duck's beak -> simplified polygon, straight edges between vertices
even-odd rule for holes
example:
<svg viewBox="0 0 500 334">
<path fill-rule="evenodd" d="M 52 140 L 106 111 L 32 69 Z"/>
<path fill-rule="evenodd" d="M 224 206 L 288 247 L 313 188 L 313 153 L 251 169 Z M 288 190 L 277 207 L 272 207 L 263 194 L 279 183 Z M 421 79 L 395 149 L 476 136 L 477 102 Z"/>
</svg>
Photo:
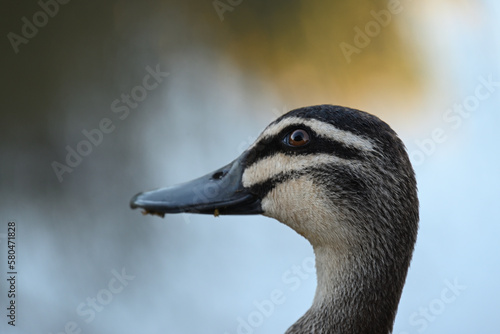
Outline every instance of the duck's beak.
<svg viewBox="0 0 500 334">
<path fill-rule="evenodd" d="M 183 212 L 219 215 L 235 215 L 260 214 L 263 212 L 261 206 L 261 199 L 242 185 L 242 176 L 244 168 L 242 161 L 242 156 L 231 163 L 211 173 L 191 181 L 177 185 L 138 194 L 133 197 L 130 203 L 131 209 L 142 208 L 145 213 L 154 214 L 162 216 L 167 213 L 179 213 Z"/>
</svg>

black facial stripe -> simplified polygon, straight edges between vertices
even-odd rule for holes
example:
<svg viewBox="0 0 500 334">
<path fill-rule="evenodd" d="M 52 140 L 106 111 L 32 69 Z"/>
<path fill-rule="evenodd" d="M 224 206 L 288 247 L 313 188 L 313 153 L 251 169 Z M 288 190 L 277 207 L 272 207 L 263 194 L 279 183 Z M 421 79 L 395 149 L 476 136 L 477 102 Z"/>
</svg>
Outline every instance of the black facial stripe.
<svg viewBox="0 0 500 334">
<path fill-rule="evenodd" d="M 312 169 L 306 169 L 298 171 L 294 171 L 287 173 L 281 173 L 276 175 L 271 178 L 257 184 L 251 186 L 250 189 L 251 192 L 258 195 L 261 198 L 265 197 L 269 191 L 270 191 L 274 188 L 279 184 L 284 182 L 292 178 L 298 177 L 310 173 Z"/>
<path fill-rule="evenodd" d="M 363 160 L 362 151 L 356 148 L 347 146 L 342 143 L 329 138 L 319 136 L 309 127 L 301 125 L 290 125 L 282 130 L 279 134 L 271 137 L 265 138 L 258 143 L 248 154 L 246 158 L 246 162 L 247 168 L 262 159 L 280 153 L 293 156 L 294 155 L 327 154 L 334 155 L 340 158 L 352 160 Z M 283 142 L 283 138 L 296 129 L 304 129 L 310 134 L 310 142 L 303 146 L 297 147 L 290 147 Z"/>
<path fill-rule="evenodd" d="M 368 197 L 367 186 L 363 180 L 354 172 L 349 167 L 337 165 L 322 165 L 312 168 L 307 168 L 303 170 L 298 170 L 287 173 L 280 173 L 269 179 L 251 186 L 250 191 L 263 198 L 274 188 L 278 185 L 291 179 L 309 174 L 317 176 L 312 178 L 313 182 L 320 175 L 328 176 L 324 185 L 335 188 L 331 195 L 342 199 L 362 204 L 367 202 Z"/>
</svg>

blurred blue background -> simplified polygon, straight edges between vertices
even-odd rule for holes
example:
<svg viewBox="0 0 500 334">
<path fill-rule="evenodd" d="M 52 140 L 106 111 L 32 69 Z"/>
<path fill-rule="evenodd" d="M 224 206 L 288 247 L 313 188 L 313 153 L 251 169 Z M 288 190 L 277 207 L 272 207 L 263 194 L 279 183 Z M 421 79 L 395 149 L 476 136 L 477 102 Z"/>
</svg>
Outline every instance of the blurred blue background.
<svg viewBox="0 0 500 334">
<path fill-rule="evenodd" d="M 345 105 L 373 113 L 388 122 L 404 140 L 418 176 L 421 216 L 418 241 L 397 316 L 393 333 L 498 333 L 500 266 L 498 202 L 500 195 L 499 159 L 500 53 L 500 3 L 493 1 L 360 1 L 356 2 L 258 1 L 118 1 L 57 2 L 6 2 L 2 14 L 2 121 L 0 125 L 0 241 L 2 333 L 282 333 L 310 307 L 317 282 L 310 266 L 313 253 L 308 242 L 286 226 L 264 217 L 173 215 L 161 219 L 128 209 L 129 199 L 138 192 L 185 181 L 209 172 L 228 163 L 248 147 L 268 123 L 291 108 L 324 103 Z M 18 279 L 16 328 L 7 325 L 6 237 L 8 220 L 17 222 Z M 264 311 L 262 305 L 276 289 L 283 293 L 284 302 Z M 70 150 L 85 152 L 81 159 L 66 160 Z M 93 134 L 94 145 L 85 145 L 86 134 Z"/>
</svg>

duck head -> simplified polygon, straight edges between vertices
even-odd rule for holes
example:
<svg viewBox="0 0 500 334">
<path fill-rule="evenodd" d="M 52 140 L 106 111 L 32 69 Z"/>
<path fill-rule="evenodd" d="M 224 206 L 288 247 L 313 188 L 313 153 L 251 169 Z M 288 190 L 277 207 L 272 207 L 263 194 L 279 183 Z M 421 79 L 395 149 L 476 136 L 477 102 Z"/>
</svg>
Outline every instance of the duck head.
<svg viewBox="0 0 500 334">
<path fill-rule="evenodd" d="M 416 232 L 416 223 L 410 224 L 404 223 L 418 221 L 418 204 L 414 174 L 403 144 L 392 129 L 377 117 L 358 110 L 333 105 L 321 105 L 292 110 L 271 123 L 250 147 L 231 163 L 213 172 L 192 181 L 169 187 L 140 193 L 133 197 L 130 204 L 131 208 L 140 208 L 146 213 L 163 216 L 170 213 L 192 213 L 222 215 L 238 215 L 261 214 L 274 218 L 288 225 L 315 245 L 328 243 L 340 246 L 361 246 L 375 235 L 409 235 L 409 242 L 414 239 Z M 392 223 L 381 226 L 373 223 L 382 218 Z"/>
</svg>

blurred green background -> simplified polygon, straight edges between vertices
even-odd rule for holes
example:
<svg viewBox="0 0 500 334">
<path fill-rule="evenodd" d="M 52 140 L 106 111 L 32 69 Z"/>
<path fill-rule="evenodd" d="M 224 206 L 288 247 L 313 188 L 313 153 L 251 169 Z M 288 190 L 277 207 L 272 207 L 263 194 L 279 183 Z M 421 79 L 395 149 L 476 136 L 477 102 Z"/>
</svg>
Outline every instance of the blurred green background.
<svg viewBox="0 0 500 334">
<path fill-rule="evenodd" d="M 258 312 L 257 305 L 277 288 L 285 293 L 286 301 L 251 327 L 252 333 L 276 333 L 283 332 L 311 306 L 316 282 L 312 272 L 293 290 L 284 278 L 294 265 L 303 265 L 313 254 L 309 243 L 288 228 L 265 217 L 220 217 L 177 215 L 164 218 L 145 217 L 127 207 L 130 199 L 137 192 L 188 180 L 226 164 L 248 147 L 267 124 L 282 113 L 301 106 L 328 103 L 348 106 L 371 112 L 388 122 L 406 143 L 418 177 L 421 203 L 421 230 L 393 333 L 496 332 L 500 250 L 497 241 L 500 230 L 497 207 L 500 185 L 498 156 L 500 88 L 500 6 L 494 1 L 288 1 L 85 1 L 44 0 L 24 2 L 5 1 L 2 13 L 2 121 L 0 125 L 0 254 L 4 258 L 8 220 L 16 221 L 18 228 L 18 322 L 15 329 L 7 325 L 3 314 L 0 326 L 2 333 L 59 333 L 74 325 L 84 333 L 241 333 L 240 323 Z M 109 281 L 123 270 L 131 277 L 119 292 L 111 292 Z M 442 292 L 452 281 L 464 286 L 449 303 L 442 300 Z M 66 160 L 70 150 L 86 152 L 70 166 Z M 6 280 L 2 278 L 0 302 L 4 311 Z M 100 128 L 91 147 L 81 143 Z M 2 276 L 7 271 L 1 258 Z"/>
</svg>

